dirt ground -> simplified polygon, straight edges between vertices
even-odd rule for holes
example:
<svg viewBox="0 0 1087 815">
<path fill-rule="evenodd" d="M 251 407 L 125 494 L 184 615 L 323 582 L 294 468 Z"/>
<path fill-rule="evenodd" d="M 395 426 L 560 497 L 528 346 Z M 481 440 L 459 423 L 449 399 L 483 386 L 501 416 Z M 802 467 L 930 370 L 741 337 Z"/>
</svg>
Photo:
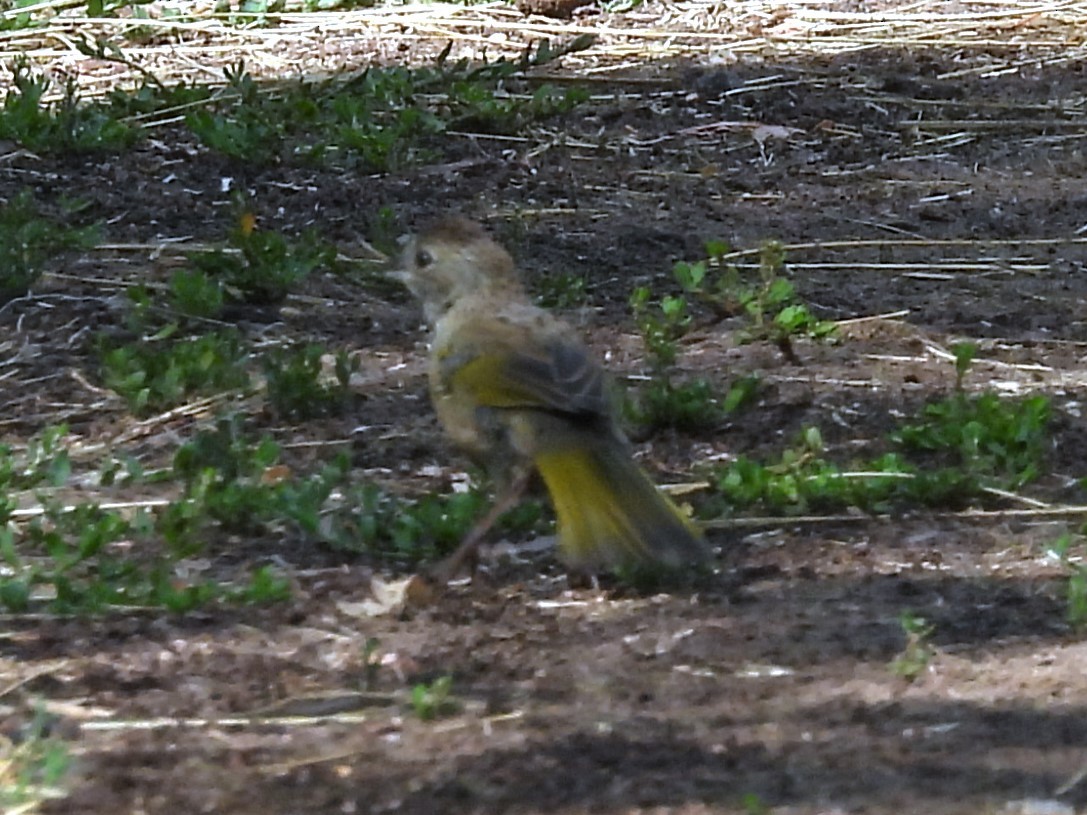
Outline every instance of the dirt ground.
<svg viewBox="0 0 1087 815">
<path fill-rule="evenodd" d="M 296 588 L 289 604 L 250 610 L 112 614 L 98 620 L 6 615 L 0 645 L 4 714 L 14 718 L 42 699 L 70 725 L 77 764 L 69 798 L 44 805 L 52 813 L 758 813 L 1069 813 L 1087 811 L 1087 644 L 1064 623 L 1064 572 L 1046 549 L 1078 517 L 933 513 L 711 530 L 718 574 L 699 589 L 645 597 L 611 588 L 572 588 L 548 550 L 486 560 L 477 579 L 405 619 L 360 614 L 374 566 L 364 559 L 267 540 L 244 541 L 244 557 L 288 566 Z M 1084 48 L 959 42 L 871 47 L 829 56 L 732 54 L 718 40 L 688 53 L 592 73 L 590 103 L 534 129 L 525 142 L 453 135 L 442 163 L 366 178 L 311 169 L 240 167 L 167 130 L 124 156 L 55 159 L 8 147 L 0 168 L 3 197 L 30 184 L 42 195 L 90 199 L 112 245 L 221 239 L 229 205 L 224 177 L 247 190 L 264 226 L 291 234 L 314 225 L 346 252 L 368 233 L 383 206 L 407 229 L 450 210 L 480 218 L 515 255 L 533 287 L 550 274 L 584 274 L 589 306 L 565 314 L 622 376 L 642 373 L 644 361 L 626 300 L 638 283 L 670 291 L 672 261 L 697 258 L 707 238 L 750 250 L 771 237 L 785 242 L 795 285 L 822 317 L 847 320 L 839 345 L 800 344 L 801 365 L 788 365 L 772 347 L 738 344 L 733 323 L 708 324 L 686 341 L 680 365 L 724 384 L 753 372 L 763 377 L 758 405 L 701 434 L 661 433 L 638 443 L 640 459 L 662 483 L 698 480 L 707 464 L 741 454 L 774 456 L 809 424 L 822 428 L 830 457 L 860 453 L 899 418 L 952 387 L 951 342 L 970 338 L 981 345 L 970 387 L 1050 395 L 1055 411 L 1047 476 L 1001 510 L 1081 504 L 1087 438 L 1080 419 L 1087 380 L 1087 176 Z M 251 317 L 246 332 L 269 338 L 309 339 L 362 354 L 358 412 L 346 418 L 267 429 L 284 444 L 321 439 L 349 449 L 358 475 L 445 489 L 466 466 L 444 443 L 424 399 L 420 315 L 406 296 L 362 290 L 332 276 L 311 280 L 283 311 Z M 112 248 L 75 259 L 29 298 L 0 309 L 0 440 L 16 443 L 62 417 L 81 441 L 169 449 L 196 429 L 183 421 L 152 440 L 138 438 L 120 400 L 97 389 L 88 336 L 119 321 L 124 282 L 167 279 L 170 264 L 150 251 Z M 912 684 L 888 669 L 906 645 L 899 616 L 911 610 L 934 626 L 932 662 Z M 458 712 L 428 723 L 410 713 L 411 687 L 450 674 Z M 581 17 L 584 27 L 620 25 L 618 14 Z M 677 6 L 645 4 L 644 19 L 666 19 Z M 1046 41 L 1045 15 L 1021 18 Z M 703 16 L 730 14 L 725 6 L 697 6 Z M 948 16 L 971 7 L 941 3 Z"/>
</svg>

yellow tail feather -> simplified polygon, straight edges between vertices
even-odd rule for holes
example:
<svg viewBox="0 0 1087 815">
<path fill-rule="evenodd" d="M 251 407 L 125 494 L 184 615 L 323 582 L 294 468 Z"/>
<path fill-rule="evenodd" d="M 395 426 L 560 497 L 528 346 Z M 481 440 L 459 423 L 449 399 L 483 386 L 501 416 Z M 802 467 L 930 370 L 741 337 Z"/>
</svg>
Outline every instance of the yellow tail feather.
<svg viewBox="0 0 1087 815">
<path fill-rule="evenodd" d="M 693 525 L 671 501 L 657 489 L 618 441 L 595 439 L 580 447 L 566 447 L 537 455 L 535 463 L 550 493 L 557 517 L 560 553 L 569 566 L 588 572 L 601 568 L 626 569 L 657 565 L 672 569 L 704 561 L 708 553 L 700 534 Z"/>
</svg>

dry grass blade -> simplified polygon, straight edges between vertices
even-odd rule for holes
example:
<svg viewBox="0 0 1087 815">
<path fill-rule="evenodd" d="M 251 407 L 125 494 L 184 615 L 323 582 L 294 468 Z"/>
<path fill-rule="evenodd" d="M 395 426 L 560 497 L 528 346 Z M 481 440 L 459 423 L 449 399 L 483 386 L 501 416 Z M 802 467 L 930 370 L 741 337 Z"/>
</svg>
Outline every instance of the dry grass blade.
<svg viewBox="0 0 1087 815">
<path fill-rule="evenodd" d="M 704 529 L 711 530 L 744 529 L 764 527 L 777 528 L 801 525 L 875 523 L 893 523 L 895 519 L 893 515 L 881 514 L 872 515 L 844 513 L 840 514 L 784 516 L 752 516 L 706 521 L 701 524 Z M 1087 505 L 1051 506 L 1016 509 L 986 510 L 967 510 L 944 512 L 935 511 L 925 516 L 935 521 L 951 519 L 982 522 L 1007 519 L 1040 520 L 1087 517 Z M 887 473 L 881 473 L 879 477 L 886 478 Z"/>
<path fill-rule="evenodd" d="M 1062 237 L 1056 238 L 986 239 L 958 238 L 947 239 L 901 238 L 841 240 L 792 243 L 782 244 L 783 250 L 790 255 L 804 251 L 821 251 L 831 249 L 852 249 L 856 248 L 875 249 L 901 247 L 977 247 L 1022 246 L 1047 247 L 1056 246 L 1087 246 L 1087 237 Z M 758 247 L 732 251 L 721 256 L 723 261 L 731 261 L 746 257 L 757 256 L 761 250 Z"/>
<path fill-rule="evenodd" d="M 594 35 L 598 44 L 588 52 L 566 58 L 583 73 L 607 71 L 636 59 L 677 57 L 726 47 L 733 56 L 824 56 L 877 48 L 958 47 L 992 52 L 987 63 L 966 67 L 962 71 L 998 73 L 1028 63 L 1019 55 L 1030 49 L 1032 64 L 1074 61 L 1084 55 L 1081 33 L 1087 23 L 1087 8 L 1081 3 L 1040 3 L 1022 7 L 972 3 L 947 10 L 935 2 L 904 11 L 845 13 L 795 4 L 786 9 L 764 2 L 746 2 L 724 8 L 716 4 L 694 2 L 672 7 L 667 14 L 605 14 L 569 22 L 523 16 L 503 2 L 475 6 L 415 5 L 338 12 L 221 14 L 204 5 L 185 9 L 182 17 L 91 18 L 77 14 L 82 3 L 62 0 L 0 13 L 0 18 L 29 13 L 44 26 L 0 33 L 0 60 L 22 55 L 39 64 L 63 63 L 91 95 L 142 79 L 139 71 L 129 66 L 127 78 L 116 74 L 116 65 L 104 76 L 99 64 L 77 53 L 76 39 L 120 41 L 126 59 L 166 81 L 220 80 L 220 67 L 244 55 L 254 76 L 279 77 L 292 74 L 316 78 L 353 67 L 351 42 L 361 32 L 420 43 L 458 42 L 457 56 L 515 55 L 535 40 Z M 138 35 L 152 44 L 125 41 Z"/>
</svg>

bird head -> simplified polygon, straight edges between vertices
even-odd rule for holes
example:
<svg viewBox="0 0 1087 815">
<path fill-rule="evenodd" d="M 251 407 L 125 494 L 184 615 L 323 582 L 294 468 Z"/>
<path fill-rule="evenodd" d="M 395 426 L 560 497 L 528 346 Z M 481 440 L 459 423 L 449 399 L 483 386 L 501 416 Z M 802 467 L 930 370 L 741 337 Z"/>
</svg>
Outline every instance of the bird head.
<svg viewBox="0 0 1087 815">
<path fill-rule="evenodd" d="M 393 277 L 403 282 L 422 303 L 427 320 L 433 324 L 464 296 L 484 294 L 499 288 L 519 287 L 512 258 L 505 250 L 491 239 L 479 224 L 462 217 L 456 216 L 442 219 L 429 228 L 410 238 L 405 245 Z"/>
</svg>

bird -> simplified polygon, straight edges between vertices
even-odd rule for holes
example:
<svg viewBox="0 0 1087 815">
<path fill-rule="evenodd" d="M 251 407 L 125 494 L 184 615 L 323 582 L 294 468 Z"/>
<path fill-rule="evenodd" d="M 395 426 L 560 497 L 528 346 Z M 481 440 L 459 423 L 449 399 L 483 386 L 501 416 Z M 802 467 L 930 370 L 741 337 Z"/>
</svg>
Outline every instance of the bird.
<svg viewBox="0 0 1087 815">
<path fill-rule="evenodd" d="M 511 256 L 476 221 L 450 214 L 407 240 L 393 274 L 420 301 L 429 332 L 428 380 L 432 405 L 451 444 L 483 466 L 497 485 L 491 508 L 433 575 L 447 583 L 474 553 L 497 518 L 519 502 L 537 472 L 555 508 L 559 557 L 571 571 L 593 576 L 602 571 L 637 577 L 669 574 L 706 564 L 711 554 L 698 528 L 641 470 L 621 429 L 605 371 L 569 324 L 531 302 Z"/>
</svg>

